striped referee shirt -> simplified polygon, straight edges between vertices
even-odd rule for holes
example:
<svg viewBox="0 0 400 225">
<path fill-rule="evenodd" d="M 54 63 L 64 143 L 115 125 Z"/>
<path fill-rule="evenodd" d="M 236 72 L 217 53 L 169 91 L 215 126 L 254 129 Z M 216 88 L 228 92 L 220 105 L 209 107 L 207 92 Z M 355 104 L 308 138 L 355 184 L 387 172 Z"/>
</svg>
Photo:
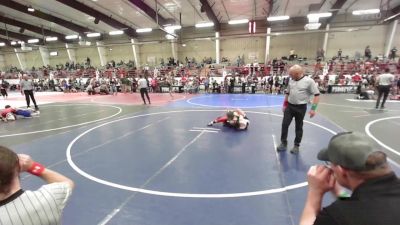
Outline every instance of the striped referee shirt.
<svg viewBox="0 0 400 225">
<path fill-rule="evenodd" d="M 5 200 L 0 201 L 0 225 L 56 225 L 60 224 L 60 220 L 63 208 L 65 207 L 66 203 L 70 196 L 72 191 L 68 184 L 64 182 L 54 183 L 44 185 L 36 191 L 24 191 L 21 189 Z"/>
<path fill-rule="evenodd" d="M 32 80 L 21 80 L 20 83 L 21 89 L 22 91 L 29 90 L 33 90 L 34 85 L 33 84 Z"/>
<path fill-rule="evenodd" d="M 290 104 L 299 105 L 305 104 L 309 101 L 312 96 L 318 96 L 320 93 L 318 88 L 314 80 L 309 77 L 305 76 L 303 76 L 298 80 L 290 79 L 287 90 L 288 90 L 289 97 L 288 95 L 288 101 Z"/>
</svg>

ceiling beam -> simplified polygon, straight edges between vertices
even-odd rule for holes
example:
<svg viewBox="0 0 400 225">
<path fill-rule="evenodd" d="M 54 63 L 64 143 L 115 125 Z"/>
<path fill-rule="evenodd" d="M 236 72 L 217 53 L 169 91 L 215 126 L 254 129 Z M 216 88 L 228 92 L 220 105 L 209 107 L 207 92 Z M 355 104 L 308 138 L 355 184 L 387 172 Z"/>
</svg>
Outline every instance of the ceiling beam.
<svg viewBox="0 0 400 225">
<path fill-rule="evenodd" d="M 10 45 L 10 41 L 6 39 L 0 37 L 0 42 L 2 42 L 6 44 L 6 45 Z"/>
<path fill-rule="evenodd" d="M 400 16 L 400 5 L 397 5 L 397 6 L 389 10 L 385 13 L 387 15 L 386 18 L 382 19 L 380 23 L 383 23 L 393 21 L 395 19 L 399 18 Z"/>
<path fill-rule="evenodd" d="M 48 36 L 56 37 L 60 40 L 65 41 L 63 42 L 67 42 L 70 40 L 66 40 L 64 35 L 60 33 L 52 31 L 47 29 L 22 22 L 6 17 L 0 15 L 0 22 L 25 29 L 41 35 Z"/>
<path fill-rule="evenodd" d="M 336 0 L 336 2 L 332 5 L 331 9 L 333 12 L 332 11 L 332 16 L 327 19 L 325 24 L 328 24 L 333 21 L 336 16 L 339 12 L 340 10 L 346 2 L 348 0 Z"/>
<path fill-rule="evenodd" d="M 324 4 L 325 4 L 326 0 L 322 0 L 320 3 L 312 4 L 309 5 L 309 12 L 319 12 L 319 11 Z"/>
<path fill-rule="evenodd" d="M 29 12 L 28 10 L 28 6 L 23 5 L 19 3 L 15 2 L 11 0 L 0 0 L 0 5 L 2 5 L 20 12 L 33 16 L 52 22 L 69 29 L 78 33 L 82 34 L 86 32 L 92 32 L 94 31 L 90 29 L 76 24 L 66 20 L 51 15 L 40 11 L 36 9 L 35 10 L 34 12 Z"/>
<path fill-rule="evenodd" d="M 191 0 L 186 0 L 188 4 L 189 3 L 190 4 L 198 16 L 203 20 L 204 20 L 204 19 L 201 13 L 197 10 L 195 4 L 194 6 Z"/>
<path fill-rule="evenodd" d="M 217 17 L 213 11 L 211 6 L 209 4 L 207 0 L 200 0 L 201 6 L 201 11 L 204 12 L 202 11 L 206 12 L 207 17 L 214 23 L 214 30 L 216 31 L 220 31 L 221 29 L 221 25 Z"/>
<path fill-rule="evenodd" d="M 16 40 L 25 41 L 23 42 L 28 43 L 28 40 L 31 39 L 39 39 L 39 43 L 43 43 L 43 39 L 30 36 L 21 34 L 20 33 L 16 33 L 8 30 L 0 29 L 0 35 L 2 35 L 8 37 L 10 39 L 18 39 Z"/>
<path fill-rule="evenodd" d="M 132 37 L 136 37 L 137 35 L 136 31 L 132 28 L 127 25 L 120 22 L 110 16 L 104 14 L 82 3 L 75 0 L 57 0 L 57 1 L 74 9 L 80 11 L 97 19 L 117 29 L 122 30 L 129 36 Z"/>
<path fill-rule="evenodd" d="M 400 4 L 398 5 L 392 9 L 391 10 L 392 13 L 395 14 L 399 13 L 400 11 Z"/>
<path fill-rule="evenodd" d="M 154 10 L 142 0 L 127 0 L 141 10 L 152 19 L 157 23 L 162 26 L 163 25 L 170 24 L 171 22 L 171 21 L 163 17 Z"/>
</svg>

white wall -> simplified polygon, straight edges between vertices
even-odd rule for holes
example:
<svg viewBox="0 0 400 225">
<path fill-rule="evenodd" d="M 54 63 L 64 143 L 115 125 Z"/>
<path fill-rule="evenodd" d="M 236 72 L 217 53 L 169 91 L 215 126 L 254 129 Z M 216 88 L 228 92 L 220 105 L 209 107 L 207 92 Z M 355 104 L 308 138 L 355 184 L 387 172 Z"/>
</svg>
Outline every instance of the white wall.
<svg viewBox="0 0 400 225">
<path fill-rule="evenodd" d="M 160 59 L 163 58 L 165 63 L 167 62 L 167 58 L 172 57 L 172 50 L 171 43 L 169 42 L 161 42 L 163 43 L 150 44 L 140 45 L 139 50 L 139 55 L 141 64 L 144 65 L 149 64 L 147 65 L 152 65 L 154 64 L 148 60 L 156 59 L 155 60 L 155 64 L 159 64 L 160 63 Z"/>
<path fill-rule="evenodd" d="M 365 46 L 370 45 L 373 55 L 383 54 L 386 40 L 391 26 L 389 25 L 379 25 L 371 27 L 362 27 L 362 31 L 329 33 L 329 37 L 326 55 L 330 57 L 337 54 L 337 50 L 341 48 L 344 55 L 348 55 L 353 58 L 355 52 L 358 51 L 363 54 Z M 320 33 L 311 33 L 288 35 L 284 35 L 271 37 L 271 47 L 270 52 L 271 58 L 288 56 L 290 49 L 294 49 L 299 56 L 315 59 L 317 49 L 323 46 L 324 32 Z M 256 60 L 248 57 L 256 57 L 258 62 L 264 62 L 265 52 L 265 37 L 250 37 L 242 38 L 222 38 L 220 45 L 221 57 L 226 57 L 234 63 L 237 57 L 244 55 L 246 64 Z M 178 59 L 183 62 L 186 57 L 195 57 L 198 62 L 205 57 L 211 57 L 215 60 L 215 40 L 185 40 L 186 48 L 178 43 Z M 139 46 L 139 53 L 140 61 L 142 65 L 148 64 L 153 66 L 153 62 L 148 62 L 148 60 L 155 59 L 154 64 L 159 64 L 162 57 L 166 63 L 168 57 L 172 57 L 172 48 L 170 42 L 166 41 L 161 43 L 149 44 L 144 44 Z M 129 44 L 129 40 L 125 40 L 126 45 L 112 46 L 106 47 L 107 50 L 111 48 L 114 50 L 107 52 L 107 59 L 110 60 L 114 59 L 116 62 L 133 60 L 133 55 L 132 48 Z M 77 62 L 81 63 L 86 61 L 86 57 L 90 57 L 92 65 L 96 66 L 100 66 L 100 61 L 97 48 L 96 46 L 85 47 L 77 46 L 76 53 Z M 39 51 L 33 51 L 26 53 L 27 68 L 42 66 L 43 64 Z M 68 61 L 68 56 L 66 51 L 62 45 L 51 47 L 58 50 L 60 56 L 50 57 L 50 64 L 53 66 Z M 13 53 L 11 47 L 8 51 L 4 50 L 4 60 L 6 67 L 15 66 L 20 67 L 14 52 Z M 400 49 L 400 25 L 398 25 L 393 45 Z M 186 34 L 185 38 L 194 38 L 196 35 L 204 37 L 206 35 L 198 30 L 194 30 Z M 235 30 L 229 33 L 221 34 L 222 37 L 233 34 Z M 152 38 L 156 39 L 157 34 L 153 34 Z M 213 35 L 213 32 L 208 32 L 207 35 Z"/>
<path fill-rule="evenodd" d="M 58 55 L 56 56 L 49 56 L 49 59 L 50 65 L 54 66 L 60 64 L 65 65 L 65 63 L 69 61 L 69 59 L 68 54 L 66 49 L 58 49 L 54 50 L 49 50 L 49 52 L 56 51 L 58 52 Z"/>
<path fill-rule="evenodd" d="M 185 57 L 191 58 L 195 58 L 197 62 L 201 62 L 204 57 L 211 57 L 215 60 L 215 41 L 213 40 L 204 40 L 200 41 L 189 41 L 185 42 L 186 46 L 185 48 L 181 45 L 178 46 L 178 56 L 179 60 L 183 62 L 185 61 Z"/>
<path fill-rule="evenodd" d="M 15 53 L 13 52 L 6 52 L 8 53 L 4 53 L 5 64 L 5 68 L 7 68 L 7 69 L 11 67 L 12 66 L 16 66 L 14 67 L 20 68 L 20 65 L 17 57 Z"/>
<path fill-rule="evenodd" d="M 96 67 L 100 67 L 101 66 L 100 59 L 97 48 L 96 46 L 92 46 L 90 47 L 79 47 L 76 49 L 76 58 L 77 62 L 75 63 L 79 63 L 81 64 L 85 62 L 86 62 L 87 57 L 89 57 L 91 61 L 91 65 Z M 93 45 L 93 43 L 91 44 Z"/>
<path fill-rule="evenodd" d="M 391 48 L 395 46 L 396 46 L 397 50 L 398 50 L 397 52 L 398 56 L 400 54 L 399 50 L 400 52 L 399 48 L 400 50 L 400 19 L 397 25 L 396 33 L 393 40 L 393 46 Z"/>
<path fill-rule="evenodd" d="M 265 54 L 265 37 L 246 37 L 248 38 L 227 39 L 223 39 L 220 44 L 221 48 L 221 58 L 224 57 L 228 58 L 232 62 L 230 63 L 235 63 L 238 56 L 242 57 L 244 55 L 245 59 L 245 63 L 264 62 Z M 213 60 L 215 57 L 215 48 L 214 51 L 209 55 L 213 56 Z"/>
<path fill-rule="evenodd" d="M 43 61 L 41 57 L 40 52 L 39 50 L 32 50 L 34 51 L 29 51 L 22 54 L 25 54 L 26 63 L 26 67 L 29 71 L 33 66 L 36 68 L 43 66 Z"/>
<path fill-rule="evenodd" d="M 362 28 L 366 30 L 362 30 L 350 32 L 333 33 L 329 35 L 327 56 L 331 57 L 337 54 L 337 51 L 341 48 L 343 52 L 342 55 L 344 56 L 348 55 L 351 57 L 353 57 L 356 51 L 360 52 L 363 57 L 364 53 L 364 50 L 367 45 L 369 45 L 373 56 L 380 54 L 384 54 L 384 48 L 387 37 L 389 26 L 387 25 L 379 25 L 381 26 L 366 27 Z M 396 38 L 399 39 L 399 36 Z"/>
<path fill-rule="evenodd" d="M 121 61 L 121 60 L 125 62 L 126 63 L 130 60 L 134 61 L 134 58 L 132 49 L 131 45 L 119 45 L 117 46 L 105 47 L 107 51 L 107 60 L 112 61 L 110 60 L 114 60 L 117 63 Z M 109 50 L 112 49 L 111 51 Z"/>
<path fill-rule="evenodd" d="M 316 52 L 318 48 L 322 48 L 323 43 L 324 33 L 310 33 L 308 34 L 295 34 L 289 35 L 275 36 L 271 37 L 270 51 L 271 59 L 277 57 L 275 58 L 280 58 L 283 56 L 289 56 L 289 52 L 291 49 L 295 50 L 295 54 L 299 57 L 306 57 L 313 60 L 316 56 Z"/>
</svg>

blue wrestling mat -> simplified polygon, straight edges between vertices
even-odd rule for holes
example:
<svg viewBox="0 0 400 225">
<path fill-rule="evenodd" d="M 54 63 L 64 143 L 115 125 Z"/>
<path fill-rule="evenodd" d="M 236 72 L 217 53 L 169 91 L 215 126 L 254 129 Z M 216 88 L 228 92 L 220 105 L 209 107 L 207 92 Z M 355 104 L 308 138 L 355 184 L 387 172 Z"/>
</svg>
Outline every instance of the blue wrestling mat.
<svg viewBox="0 0 400 225">
<path fill-rule="evenodd" d="M 30 142 L 13 146 L 19 152 L 30 154 L 38 161 L 74 180 L 77 186 L 64 212 L 62 224 L 86 225 L 90 224 L 171 225 L 297 225 L 303 207 L 307 192 L 306 174 L 310 166 L 320 162 L 316 158 L 318 151 L 325 146 L 335 133 L 344 130 L 318 114 L 313 120 L 306 116 L 304 126 L 304 135 L 299 155 L 294 155 L 287 152 L 276 152 L 276 147 L 279 143 L 282 118 L 281 108 L 283 96 L 255 94 L 237 95 L 213 95 L 199 95 L 172 103 L 166 107 L 148 107 L 139 112 L 129 113 L 122 116 L 110 117 L 119 112 L 116 108 L 98 104 L 93 109 L 86 105 L 76 106 L 80 113 L 88 122 L 64 132 L 38 137 Z M 207 123 L 226 112 L 225 108 L 243 108 L 251 121 L 248 131 L 239 131 L 217 124 L 207 128 Z M 43 183 L 35 177 L 24 175 L 22 179 L 23 185 L 27 189 L 37 187 Z M 85 116 L 94 110 L 103 112 L 103 116 L 108 119 L 92 122 Z M 293 146 L 294 132 L 294 121 L 289 129 L 289 148 Z M 325 200 L 325 206 L 333 200 L 328 196 Z M 397 164 L 393 164 L 393 168 L 398 172 L 399 168 Z M 49 123 L 50 119 L 48 116 L 44 122 Z M 59 106 L 55 110 L 63 110 Z"/>
<path fill-rule="evenodd" d="M 178 104 L 181 106 L 188 106 L 211 107 L 216 108 L 214 107 L 229 108 L 244 108 L 242 109 L 251 108 L 260 108 L 277 107 L 281 107 L 284 97 L 283 95 L 276 95 L 254 94 L 206 94 L 204 95 L 196 96 L 185 101 L 180 101 Z"/>
</svg>

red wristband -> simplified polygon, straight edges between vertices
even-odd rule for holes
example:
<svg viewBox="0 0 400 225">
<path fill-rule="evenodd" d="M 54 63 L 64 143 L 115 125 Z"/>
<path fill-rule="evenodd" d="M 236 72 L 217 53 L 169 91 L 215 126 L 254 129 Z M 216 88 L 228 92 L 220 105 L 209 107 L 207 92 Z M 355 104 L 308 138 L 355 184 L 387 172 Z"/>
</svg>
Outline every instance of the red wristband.
<svg viewBox="0 0 400 225">
<path fill-rule="evenodd" d="M 33 175 L 40 176 L 45 169 L 46 168 L 42 165 L 36 162 L 33 162 L 32 166 L 29 168 L 27 172 L 31 173 Z"/>
<path fill-rule="evenodd" d="M 286 108 L 288 106 L 289 102 L 288 101 L 284 101 L 283 106 L 284 107 Z"/>
</svg>

